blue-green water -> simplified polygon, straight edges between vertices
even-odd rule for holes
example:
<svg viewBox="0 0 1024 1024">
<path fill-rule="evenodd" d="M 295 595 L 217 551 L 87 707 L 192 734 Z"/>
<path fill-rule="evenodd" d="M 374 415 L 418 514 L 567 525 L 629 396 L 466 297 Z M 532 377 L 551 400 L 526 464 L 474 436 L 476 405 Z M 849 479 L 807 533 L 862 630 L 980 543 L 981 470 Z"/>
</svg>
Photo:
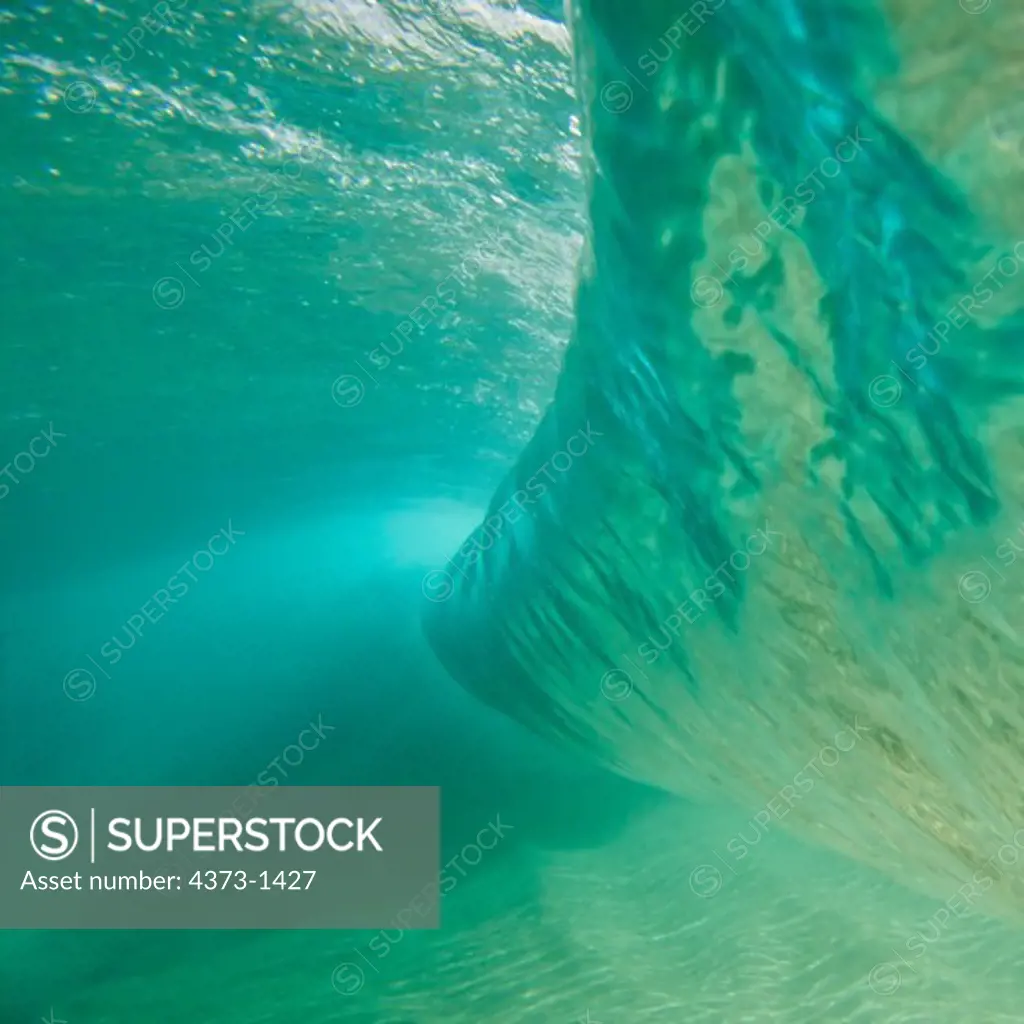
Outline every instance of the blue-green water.
<svg viewBox="0 0 1024 1024">
<path fill-rule="evenodd" d="M 438 932 L 5 933 L 0 940 L 0 1021 L 117 1022 L 460 1024 L 1021 1021 L 1021 661 L 1019 324 L 1024 122 L 1015 99 L 1021 15 L 994 0 L 947 3 L 581 3 L 571 7 L 572 37 L 556 4 L 294 0 L 221 5 L 69 2 L 0 8 L 4 60 L 0 94 L 0 309 L 0 784 L 246 785 L 273 771 L 304 729 L 319 738 L 281 784 L 440 784 L 446 862 L 498 815 L 508 835 L 448 891 Z"/>
</svg>

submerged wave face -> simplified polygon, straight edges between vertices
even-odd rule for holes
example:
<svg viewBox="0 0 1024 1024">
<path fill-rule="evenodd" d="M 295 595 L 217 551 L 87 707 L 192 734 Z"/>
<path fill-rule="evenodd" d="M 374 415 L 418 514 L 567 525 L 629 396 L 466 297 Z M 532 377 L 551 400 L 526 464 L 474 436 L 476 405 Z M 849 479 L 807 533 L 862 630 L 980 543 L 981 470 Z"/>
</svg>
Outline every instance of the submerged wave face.
<svg viewBox="0 0 1024 1024">
<path fill-rule="evenodd" d="M 1024 842 L 1021 616 L 1024 602 L 1024 479 L 1021 472 L 1021 266 L 1024 260 L 1023 166 L 992 126 L 1007 121 L 1021 43 L 1021 13 L 920 0 L 816 5 L 808 0 L 698 0 L 681 15 L 672 4 L 583 0 L 570 7 L 578 88 L 584 107 L 589 226 L 579 272 L 574 333 L 552 406 L 479 526 L 450 561 L 425 617 L 430 642 L 454 675 L 483 699 L 558 741 L 576 744 L 624 774 L 678 793 L 765 807 L 795 832 L 941 896 L 971 879 L 992 889 L 992 909 L 1024 911 L 1024 885 L 998 853 Z"/>
</svg>

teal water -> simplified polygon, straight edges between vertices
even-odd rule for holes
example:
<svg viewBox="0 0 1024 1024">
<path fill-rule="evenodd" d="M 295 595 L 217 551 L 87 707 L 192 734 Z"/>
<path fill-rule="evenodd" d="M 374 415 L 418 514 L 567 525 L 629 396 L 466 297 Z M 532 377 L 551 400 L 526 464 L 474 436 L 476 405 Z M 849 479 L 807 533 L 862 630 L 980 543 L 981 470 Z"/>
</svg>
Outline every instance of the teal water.
<svg viewBox="0 0 1024 1024">
<path fill-rule="evenodd" d="M 245 785 L 261 777 L 311 724 L 322 741 L 279 781 L 291 784 L 429 784 L 442 786 L 444 861 L 500 816 L 508 836 L 446 893 L 438 932 L 5 932 L 0 939 L 0 1020 L 108 1024 L 151 1018 L 171 1024 L 518 1022 L 1008 1022 L 1021 1020 L 1020 667 L 1018 324 L 1023 122 L 1015 97 L 1020 15 L 992 0 L 946 3 L 579 3 L 567 27 L 559 4 L 273 0 L 221 5 L 67 2 L 2 8 L 0 234 L 0 784 Z M 227 540 L 207 569 L 183 571 L 218 532 Z"/>
</svg>

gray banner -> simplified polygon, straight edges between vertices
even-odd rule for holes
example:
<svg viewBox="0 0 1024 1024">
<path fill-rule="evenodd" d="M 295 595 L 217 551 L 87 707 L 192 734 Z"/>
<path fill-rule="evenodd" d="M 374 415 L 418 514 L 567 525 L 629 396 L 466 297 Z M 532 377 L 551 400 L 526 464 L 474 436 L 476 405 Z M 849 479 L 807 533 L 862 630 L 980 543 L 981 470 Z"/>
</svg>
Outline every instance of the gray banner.
<svg viewBox="0 0 1024 1024">
<path fill-rule="evenodd" d="M 440 867 L 439 790 L 434 787 L 3 787 L 0 791 L 0 929 L 374 929 L 388 926 L 415 896 L 437 879 Z M 437 905 L 406 927 L 437 928 Z"/>
</svg>

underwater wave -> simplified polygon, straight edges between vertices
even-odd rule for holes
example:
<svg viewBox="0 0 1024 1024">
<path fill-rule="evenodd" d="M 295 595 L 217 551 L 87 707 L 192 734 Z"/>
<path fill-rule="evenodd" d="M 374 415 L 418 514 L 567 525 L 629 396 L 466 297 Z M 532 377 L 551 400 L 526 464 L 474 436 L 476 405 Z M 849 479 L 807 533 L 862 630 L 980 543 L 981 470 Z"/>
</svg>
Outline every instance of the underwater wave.
<svg viewBox="0 0 1024 1024">
<path fill-rule="evenodd" d="M 574 330 L 552 407 L 487 511 L 494 543 L 450 560 L 447 600 L 428 593 L 427 629 L 442 660 L 475 694 L 540 731 L 581 748 L 628 776 L 689 797 L 726 797 L 752 810 L 771 806 L 787 828 L 937 895 L 981 871 L 1024 825 L 1020 621 L 1024 579 L 991 563 L 1022 520 L 1021 278 L 1024 228 L 1018 201 L 1024 164 L 992 127 L 1016 102 L 1007 91 L 1021 13 L 902 4 L 700 1 L 681 14 L 660 2 L 621 8 L 593 0 L 572 6 L 577 86 L 583 105 L 590 221 L 579 273 Z M 537 500 L 525 500 L 540 472 L 583 423 L 601 439 Z M 1000 905 L 1016 913 L 1024 906 L 1024 878 L 1002 869 L 994 883 Z M 976 130 L 949 138 L 969 108 Z M 995 62 L 979 79 L 980 54 Z"/>
<path fill-rule="evenodd" d="M 8 933 L 0 936 L 0 1018 L 96 1022 L 375 1024 L 590 1024 L 748 1021 L 934 1024 L 1019 1021 L 1021 961 L 1012 914 L 1020 904 L 1018 577 L 1024 515 L 1016 513 L 1021 149 L 1019 15 L 996 0 L 813 4 L 732 0 L 570 5 L 567 25 L 551 0 L 258 0 L 201 6 L 193 0 L 71 0 L 2 10 L 0 202 L 5 342 L 0 348 L 0 782 L 229 784 L 273 776 L 291 784 L 408 783 L 444 786 L 443 928 L 410 932 L 401 918 L 377 933 Z M 225 522 L 242 532 L 238 543 L 154 623 L 157 589 Z M 419 631 L 422 600 L 431 644 L 465 689 L 439 670 Z M 315 722 L 321 742 L 295 762 L 296 743 Z M 523 736 L 511 716 L 555 742 Z"/>
</svg>

